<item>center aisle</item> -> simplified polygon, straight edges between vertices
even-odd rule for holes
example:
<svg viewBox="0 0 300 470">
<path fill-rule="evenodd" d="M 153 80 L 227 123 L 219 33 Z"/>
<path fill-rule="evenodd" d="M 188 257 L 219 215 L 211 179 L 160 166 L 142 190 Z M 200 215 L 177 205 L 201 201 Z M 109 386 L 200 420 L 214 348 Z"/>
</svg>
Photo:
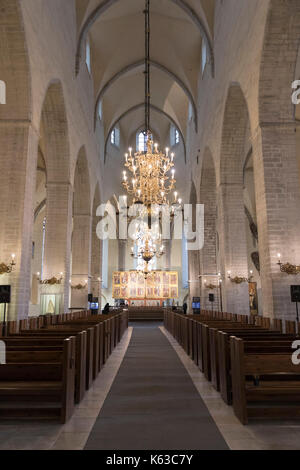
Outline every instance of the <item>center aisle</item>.
<svg viewBox="0 0 300 470">
<path fill-rule="evenodd" d="M 118 373 L 89 437 L 85 450 L 217 450 L 229 449 L 227 445 L 213 420 L 186 370 L 171 345 L 158 327 L 143 325 L 134 328 L 130 344 Z"/>
</svg>

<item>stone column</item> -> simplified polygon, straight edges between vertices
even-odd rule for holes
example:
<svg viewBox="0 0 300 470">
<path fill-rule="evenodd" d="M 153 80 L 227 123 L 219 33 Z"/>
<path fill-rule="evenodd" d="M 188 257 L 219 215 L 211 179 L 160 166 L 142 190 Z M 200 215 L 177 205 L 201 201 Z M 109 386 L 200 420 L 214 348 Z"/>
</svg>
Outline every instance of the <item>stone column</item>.
<svg viewBox="0 0 300 470">
<path fill-rule="evenodd" d="M 200 297 L 201 291 L 201 286 L 199 276 L 200 272 L 200 268 L 199 251 L 190 251 L 188 252 L 189 262 L 189 313 L 192 313 L 192 303 L 193 297 Z"/>
<path fill-rule="evenodd" d="M 218 276 L 210 277 L 217 274 L 216 234 L 216 219 L 217 215 L 216 210 L 216 181 L 214 168 L 204 168 L 202 176 L 201 193 L 201 202 L 204 206 L 204 244 L 203 248 L 200 252 L 200 268 L 202 276 L 201 281 L 201 305 L 203 309 L 209 310 L 213 307 L 209 301 L 209 293 L 213 293 L 215 297 L 214 309 L 220 309 L 219 293 L 219 289 L 210 290 L 205 287 L 210 284 L 218 286 Z M 211 275 L 206 277 L 205 275 Z M 207 281 L 205 285 L 205 280 Z"/>
<path fill-rule="evenodd" d="M 237 276 L 248 278 L 248 263 L 246 233 L 246 227 L 243 194 L 243 188 L 241 184 L 237 183 L 235 184 L 225 183 L 218 186 L 219 216 L 220 258 L 220 263 L 222 268 L 222 272 L 225 276 L 222 288 L 223 298 L 223 309 L 228 312 L 248 315 L 250 310 L 249 303 L 249 294 L 248 283 L 236 284 L 232 282 L 228 277 L 227 272 L 231 270 L 232 278 Z"/>
<path fill-rule="evenodd" d="M 98 238 L 96 233 L 97 219 L 96 217 L 93 217 L 92 228 L 92 245 L 91 268 L 91 286 L 93 297 L 99 297 L 99 310 L 101 304 L 102 282 L 102 241 Z M 101 279 L 99 282 L 99 278 Z"/>
<path fill-rule="evenodd" d="M 86 309 L 88 306 L 88 294 L 90 291 L 91 285 L 90 281 L 91 263 L 91 233 L 92 219 L 91 215 L 74 215 L 73 220 L 72 252 L 72 286 L 80 285 L 86 285 L 85 289 L 72 289 L 71 298 L 71 308 Z"/>
<path fill-rule="evenodd" d="M 118 239 L 118 267 L 119 271 L 125 271 L 126 269 L 126 254 L 127 244 L 127 240 Z"/>
<path fill-rule="evenodd" d="M 16 266 L 12 273 L 1 276 L 0 283 L 11 285 L 11 303 L 8 307 L 9 320 L 27 318 L 30 297 L 31 277 L 32 241 L 34 202 L 37 157 L 38 133 L 29 121 L 7 120 L 0 120 L 0 193 L 1 197 L 0 212 L 0 263 L 9 263 L 13 252 L 16 256 Z"/>
<path fill-rule="evenodd" d="M 46 226 L 43 279 L 49 279 L 53 277 L 59 277 L 63 272 L 63 281 L 61 285 L 57 285 L 50 289 L 48 286 L 41 286 L 41 294 L 53 293 L 63 295 L 61 307 L 61 312 L 67 312 L 69 307 L 69 295 L 70 287 L 69 283 L 70 277 L 71 236 L 72 230 L 72 187 L 70 183 L 63 183 L 47 182 Z"/>
<path fill-rule="evenodd" d="M 299 240 L 300 226 L 300 194 L 299 157 L 297 153 L 296 140 L 299 129 L 295 132 L 295 123 L 276 123 L 276 122 L 257 129 L 253 137 L 254 167 L 259 245 L 262 291 L 263 309 L 264 315 L 273 318 L 284 316 L 288 319 L 295 319 L 295 305 L 290 302 L 290 285 L 299 283 L 299 276 L 288 275 L 279 271 L 277 252 L 281 253 L 282 262 L 300 265 L 300 244 Z"/>
<path fill-rule="evenodd" d="M 165 249 L 165 269 L 167 270 L 171 270 L 171 240 L 164 240 L 163 243 L 163 245 Z"/>
</svg>

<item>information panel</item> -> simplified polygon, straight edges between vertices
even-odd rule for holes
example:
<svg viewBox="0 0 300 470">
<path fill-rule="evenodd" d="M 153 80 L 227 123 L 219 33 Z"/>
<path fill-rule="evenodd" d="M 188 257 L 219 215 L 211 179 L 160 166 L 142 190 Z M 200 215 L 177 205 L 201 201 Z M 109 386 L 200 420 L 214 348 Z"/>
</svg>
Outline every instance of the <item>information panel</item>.
<svg viewBox="0 0 300 470">
<path fill-rule="evenodd" d="M 128 271 L 124 272 L 113 272 L 113 299 L 151 299 L 155 300 L 164 299 L 178 299 L 178 272 L 162 271 L 153 272 L 146 280 L 143 274 L 135 271 Z"/>
</svg>

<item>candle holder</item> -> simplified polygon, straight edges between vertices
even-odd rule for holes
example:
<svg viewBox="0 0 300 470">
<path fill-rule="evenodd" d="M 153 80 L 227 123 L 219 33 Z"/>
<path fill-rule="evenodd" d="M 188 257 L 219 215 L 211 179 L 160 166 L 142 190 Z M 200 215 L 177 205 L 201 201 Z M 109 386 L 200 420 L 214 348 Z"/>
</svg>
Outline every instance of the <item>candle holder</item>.
<svg viewBox="0 0 300 470">
<path fill-rule="evenodd" d="M 60 273 L 60 277 L 56 277 L 54 276 L 51 278 L 43 280 L 40 279 L 40 273 L 37 273 L 37 278 L 40 284 L 43 285 L 61 285 L 63 281 L 63 273 Z"/>
<path fill-rule="evenodd" d="M 85 281 L 85 284 L 83 284 L 71 285 L 71 289 L 78 290 L 83 290 L 87 289 L 88 283 L 88 281 Z"/>
<path fill-rule="evenodd" d="M 231 282 L 236 284 L 238 285 L 244 283 L 249 283 L 252 281 L 253 277 L 253 271 L 250 271 L 250 275 L 248 278 L 239 276 L 232 277 L 231 272 L 232 271 L 228 271 L 228 280 L 229 278 Z"/>
<path fill-rule="evenodd" d="M 16 265 L 15 259 L 16 255 L 14 254 L 12 254 L 11 257 L 11 262 L 8 264 L 4 263 L 0 263 L 0 275 L 9 274 L 13 271 Z"/>
<path fill-rule="evenodd" d="M 279 252 L 277 256 L 278 258 L 278 263 L 277 263 L 280 267 L 280 271 L 283 273 L 290 275 L 298 275 L 300 272 L 300 266 L 294 265 L 288 262 L 286 263 L 282 263 L 281 260 L 281 255 Z"/>
</svg>

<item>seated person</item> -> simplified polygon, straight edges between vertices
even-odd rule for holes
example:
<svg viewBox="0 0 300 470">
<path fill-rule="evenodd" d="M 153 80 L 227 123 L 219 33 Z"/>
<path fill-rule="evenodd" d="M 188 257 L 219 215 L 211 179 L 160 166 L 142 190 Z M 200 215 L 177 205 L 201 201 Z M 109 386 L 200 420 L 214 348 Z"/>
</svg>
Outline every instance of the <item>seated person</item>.
<svg viewBox="0 0 300 470">
<path fill-rule="evenodd" d="M 104 308 L 102 312 L 104 315 L 107 314 L 109 314 L 110 308 L 109 303 L 107 303 Z"/>
</svg>

